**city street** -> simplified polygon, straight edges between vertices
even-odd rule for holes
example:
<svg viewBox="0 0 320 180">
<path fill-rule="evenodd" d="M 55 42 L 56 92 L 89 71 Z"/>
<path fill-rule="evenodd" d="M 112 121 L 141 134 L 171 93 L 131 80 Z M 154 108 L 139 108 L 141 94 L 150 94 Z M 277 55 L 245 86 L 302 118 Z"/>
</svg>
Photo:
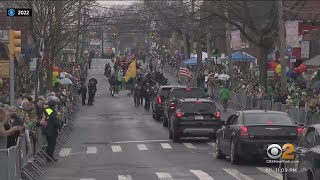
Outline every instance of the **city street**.
<svg viewBox="0 0 320 180">
<path fill-rule="evenodd" d="M 74 122 L 74 128 L 71 136 L 61 151 L 59 161 L 49 164 L 46 168 L 47 176 L 39 178 L 45 180 L 154 180 L 158 179 L 167 180 L 176 179 L 183 180 L 229 180 L 233 179 L 246 180 L 261 180 L 282 179 L 282 176 L 274 171 L 266 171 L 266 164 L 255 162 L 245 162 L 240 165 L 231 165 L 229 159 L 225 160 L 217 160 L 214 154 L 215 150 L 215 144 L 204 138 L 188 139 L 175 143 L 169 140 L 167 129 L 163 127 L 161 123 L 151 118 L 151 112 L 147 112 L 141 107 L 134 107 L 133 97 L 128 97 L 124 89 L 118 97 L 112 97 L 109 93 L 109 85 L 104 75 L 104 67 L 108 60 L 104 59 L 94 59 L 89 73 L 88 78 L 95 77 L 98 81 L 97 85 L 98 89 L 93 106 L 82 106 L 77 118 Z M 170 84 L 177 84 L 173 75 L 166 72 L 164 74 L 168 79 Z M 222 119 L 225 120 L 232 112 L 232 108 L 227 112 L 222 112 Z M 221 104 L 217 104 L 218 108 L 222 109 Z"/>
</svg>

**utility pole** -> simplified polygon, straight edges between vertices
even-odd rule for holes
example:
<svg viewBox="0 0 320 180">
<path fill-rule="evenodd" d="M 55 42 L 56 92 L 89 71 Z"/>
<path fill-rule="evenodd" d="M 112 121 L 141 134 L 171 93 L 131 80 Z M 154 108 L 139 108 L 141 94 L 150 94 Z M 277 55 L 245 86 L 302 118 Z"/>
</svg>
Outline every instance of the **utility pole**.
<svg viewBox="0 0 320 180">
<path fill-rule="evenodd" d="M 283 4 L 282 0 L 278 0 L 277 2 L 278 14 L 279 34 L 280 41 L 279 43 L 280 65 L 281 63 L 281 90 L 282 94 L 285 93 L 285 92 L 287 88 L 286 71 L 285 72 L 286 66 L 286 61 L 284 57 L 285 55 L 285 53 L 284 53 L 286 41 L 285 40 L 285 33 L 283 15 Z"/>
<path fill-rule="evenodd" d="M 224 1 L 226 6 L 225 7 L 224 14 L 227 19 L 227 21 L 225 25 L 226 33 L 226 44 L 227 48 L 228 62 L 228 68 L 230 79 L 231 85 L 230 89 L 233 90 L 234 90 L 234 84 L 233 67 L 232 57 L 231 40 L 230 25 L 229 21 L 229 17 L 227 8 L 228 8 L 227 4 L 228 2 L 226 0 Z"/>
<path fill-rule="evenodd" d="M 211 58 L 211 35 L 209 25 L 207 25 L 206 30 L 206 36 L 207 50 L 208 66 L 209 70 L 212 71 L 212 62 L 213 62 Z"/>
</svg>

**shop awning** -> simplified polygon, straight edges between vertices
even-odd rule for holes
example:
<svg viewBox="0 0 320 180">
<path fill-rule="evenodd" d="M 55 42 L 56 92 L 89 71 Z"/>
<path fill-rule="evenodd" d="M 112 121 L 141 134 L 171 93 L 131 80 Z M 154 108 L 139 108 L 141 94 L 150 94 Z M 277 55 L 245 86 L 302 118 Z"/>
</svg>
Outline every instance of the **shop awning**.
<svg viewBox="0 0 320 180">
<path fill-rule="evenodd" d="M 188 59 L 183 62 L 184 64 L 189 66 L 193 66 L 197 65 L 197 57 L 193 57 L 193 58 Z M 206 61 L 202 61 L 203 64 L 207 64 L 207 62 Z"/>
<path fill-rule="evenodd" d="M 255 61 L 256 59 L 256 58 L 249 54 L 241 51 L 238 51 L 234 53 L 233 52 L 231 60 L 236 62 L 240 62 L 244 61 L 242 62 L 249 61 Z M 227 57 L 223 59 L 227 60 L 229 58 Z"/>
<path fill-rule="evenodd" d="M 304 64 L 308 66 L 320 66 L 320 55 L 316 56 L 310 59 L 303 63 Z"/>
</svg>

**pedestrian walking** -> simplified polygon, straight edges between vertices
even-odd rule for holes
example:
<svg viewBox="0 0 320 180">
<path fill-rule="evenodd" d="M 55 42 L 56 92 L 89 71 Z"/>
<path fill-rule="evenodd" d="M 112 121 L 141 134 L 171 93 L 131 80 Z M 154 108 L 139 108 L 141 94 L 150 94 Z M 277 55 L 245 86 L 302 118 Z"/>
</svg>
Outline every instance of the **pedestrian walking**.
<svg viewBox="0 0 320 180">
<path fill-rule="evenodd" d="M 223 106 L 224 110 L 225 113 L 227 110 L 228 104 L 230 97 L 230 93 L 229 89 L 225 86 L 224 87 L 221 91 L 219 96 L 221 101 L 222 101 Z"/>
<path fill-rule="evenodd" d="M 145 88 L 145 97 L 144 95 L 145 101 L 145 110 L 149 111 L 150 109 L 150 102 L 151 98 L 153 95 L 153 91 L 154 91 L 153 89 L 147 81 Z"/>
<path fill-rule="evenodd" d="M 54 156 L 54 152 L 58 135 L 58 131 L 60 128 L 60 123 L 56 109 L 56 105 L 55 101 L 49 101 L 48 104 L 48 108 L 45 109 L 45 113 L 47 124 L 46 128 L 45 129 L 45 134 L 47 138 L 47 142 L 48 144 L 46 150 L 46 154 L 51 158 L 47 158 L 47 161 L 57 161 L 56 157 L 55 159 Z"/>
<path fill-rule="evenodd" d="M 90 105 L 93 105 L 94 97 L 97 90 L 96 83 L 97 85 L 97 81 L 96 79 L 92 77 L 89 81 L 88 86 L 88 93 L 89 97 L 88 98 L 88 103 L 86 104 Z"/>
<path fill-rule="evenodd" d="M 141 87 L 137 82 L 134 86 L 133 93 L 135 107 L 139 106 L 140 104 L 140 93 Z"/>
</svg>

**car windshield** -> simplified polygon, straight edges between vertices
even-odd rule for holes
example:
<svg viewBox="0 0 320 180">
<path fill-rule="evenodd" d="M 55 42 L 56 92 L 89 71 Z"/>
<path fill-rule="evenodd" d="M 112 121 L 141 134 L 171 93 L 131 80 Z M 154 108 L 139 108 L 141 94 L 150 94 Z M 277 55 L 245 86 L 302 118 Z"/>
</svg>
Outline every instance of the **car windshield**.
<svg viewBox="0 0 320 180">
<path fill-rule="evenodd" d="M 206 112 L 214 112 L 216 111 L 216 107 L 214 103 L 212 102 L 184 102 L 181 107 L 181 111 L 185 113 L 189 113 Z"/>
<path fill-rule="evenodd" d="M 187 88 L 178 88 L 180 89 L 176 89 L 172 90 L 171 95 L 169 96 L 176 98 L 202 98 L 206 96 L 205 92 L 202 89 L 198 88 L 189 89 Z"/>
<path fill-rule="evenodd" d="M 172 88 L 171 87 L 169 88 L 162 88 L 160 94 L 158 95 L 165 97 L 167 97 L 169 93 Z"/>
<path fill-rule="evenodd" d="M 293 125 L 293 123 L 289 116 L 284 114 L 274 113 L 249 113 L 244 115 L 244 123 L 248 125 L 252 124 L 263 125 Z"/>
</svg>

